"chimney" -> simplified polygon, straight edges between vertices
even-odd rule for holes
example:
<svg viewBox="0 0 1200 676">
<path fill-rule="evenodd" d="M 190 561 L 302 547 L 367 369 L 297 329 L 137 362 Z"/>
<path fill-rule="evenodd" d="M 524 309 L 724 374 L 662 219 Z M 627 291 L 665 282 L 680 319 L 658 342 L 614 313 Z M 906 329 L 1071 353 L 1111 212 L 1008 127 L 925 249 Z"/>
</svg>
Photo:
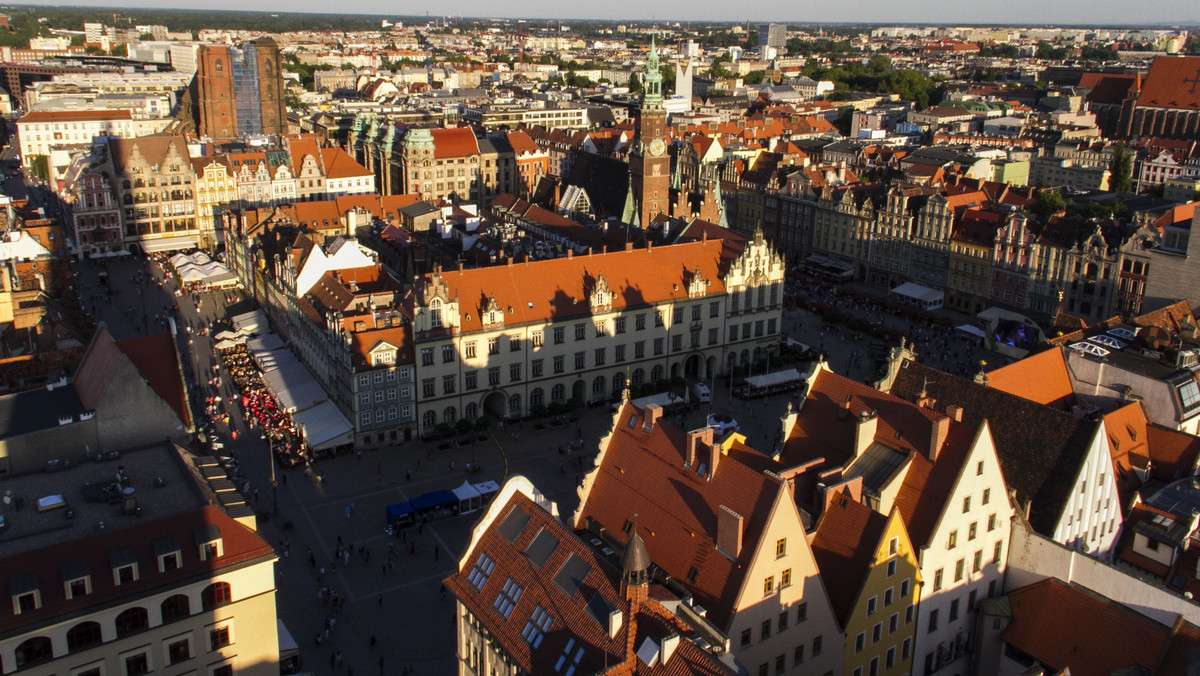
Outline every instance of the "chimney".
<svg viewBox="0 0 1200 676">
<path fill-rule="evenodd" d="M 619 610 L 614 610 L 610 612 L 609 619 L 609 634 L 610 638 L 615 638 L 619 632 L 621 627 L 623 624 L 623 613 Z"/>
<path fill-rule="evenodd" d="M 703 437 L 704 429 L 698 429 L 687 432 L 686 447 L 685 470 L 690 470 L 695 466 L 696 456 L 696 450 L 699 443 Z"/>
<path fill-rule="evenodd" d="M 954 404 L 946 406 L 946 415 L 958 422 L 962 422 L 963 412 L 963 408 Z"/>
<path fill-rule="evenodd" d="M 928 456 L 931 461 L 936 462 L 941 448 L 946 440 L 949 428 L 950 418 L 945 416 L 938 416 L 932 423 L 932 427 L 930 439 L 930 444 Z"/>
<path fill-rule="evenodd" d="M 877 411 L 873 410 L 869 411 L 864 410 L 861 414 L 856 423 L 855 436 L 855 447 L 854 451 L 855 457 L 861 456 L 864 451 L 873 443 L 875 434 L 877 429 L 878 419 Z"/>
<path fill-rule="evenodd" d="M 656 423 L 662 416 L 662 408 L 657 404 L 649 404 L 643 409 L 644 421 L 644 428 L 648 430 L 652 429 Z"/>
<path fill-rule="evenodd" d="M 681 638 L 678 634 L 673 634 L 661 640 L 661 654 L 660 659 L 662 664 L 666 666 L 680 642 Z"/>
<path fill-rule="evenodd" d="M 718 550 L 735 560 L 739 557 L 742 544 L 743 528 L 743 517 L 724 505 L 720 505 L 717 514 L 718 519 L 716 543 Z"/>
<path fill-rule="evenodd" d="M 853 395 L 847 395 L 846 399 L 842 402 L 841 406 L 841 410 L 839 412 L 839 419 L 845 419 L 849 414 L 850 409 L 850 405 L 852 401 Z"/>
<path fill-rule="evenodd" d="M 567 247 L 567 257 L 568 259 L 573 258 L 573 249 L 569 247 Z"/>
</svg>

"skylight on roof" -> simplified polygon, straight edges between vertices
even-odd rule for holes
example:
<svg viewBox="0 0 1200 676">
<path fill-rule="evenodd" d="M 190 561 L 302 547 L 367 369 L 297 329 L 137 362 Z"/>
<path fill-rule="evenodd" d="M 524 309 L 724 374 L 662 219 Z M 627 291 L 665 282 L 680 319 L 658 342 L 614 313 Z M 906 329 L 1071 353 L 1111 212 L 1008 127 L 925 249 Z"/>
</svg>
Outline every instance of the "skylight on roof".
<svg viewBox="0 0 1200 676">
<path fill-rule="evenodd" d="M 478 591 L 482 591 L 490 575 L 496 564 L 486 553 L 482 553 L 469 575 L 468 580 Z"/>
<path fill-rule="evenodd" d="M 522 637 L 535 649 L 539 647 L 545 635 L 550 629 L 553 623 L 553 617 L 539 604 L 534 610 L 530 618 L 522 632 Z"/>
<path fill-rule="evenodd" d="M 572 676 L 580 664 L 584 650 L 583 644 L 572 637 L 566 645 L 562 654 L 557 661 L 554 668 L 556 674 L 561 674 L 564 676 Z"/>
<path fill-rule="evenodd" d="M 544 529 L 542 529 L 535 537 L 528 547 L 526 548 L 525 555 L 534 566 L 541 569 L 556 549 L 559 544 L 558 538 Z"/>
<path fill-rule="evenodd" d="M 584 580 L 590 572 L 590 566 L 575 554 L 571 554 L 563 564 L 552 580 L 568 597 L 574 596 L 582 585 Z M 602 624 L 608 620 L 606 618 Z"/>
<path fill-rule="evenodd" d="M 530 519 L 529 515 L 519 508 L 514 506 L 501 524 L 497 529 L 502 536 L 511 543 L 515 542 Z"/>
</svg>

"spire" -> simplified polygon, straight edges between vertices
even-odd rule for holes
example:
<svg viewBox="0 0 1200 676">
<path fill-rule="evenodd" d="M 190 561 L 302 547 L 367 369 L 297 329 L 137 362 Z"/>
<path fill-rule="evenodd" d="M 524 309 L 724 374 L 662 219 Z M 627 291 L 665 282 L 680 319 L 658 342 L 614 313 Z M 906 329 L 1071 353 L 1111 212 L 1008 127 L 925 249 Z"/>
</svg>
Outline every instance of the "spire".
<svg viewBox="0 0 1200 676">
<path fill-rule="evenodd" d="M 648 583 L 651 560 L 643 540 L 635 530 L 627 544 L 621 558 L 622 580 L 627 586 L 644 586 Z"/>
<path fill-rule="evenodd" d="M 662 108 L 662 77 L 654 35 L 652 40 L 645 67 L 645 72 L 643 80 L 643 89 L 642 106 L 645 107 Z"/>
</svg>

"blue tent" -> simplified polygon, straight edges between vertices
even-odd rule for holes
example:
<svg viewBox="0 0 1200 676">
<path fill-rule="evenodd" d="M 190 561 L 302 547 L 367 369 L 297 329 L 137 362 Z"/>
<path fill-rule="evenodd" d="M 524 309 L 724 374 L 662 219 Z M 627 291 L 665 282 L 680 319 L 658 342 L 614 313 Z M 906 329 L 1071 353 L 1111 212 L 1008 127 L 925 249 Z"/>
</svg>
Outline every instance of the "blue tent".
<svg viewBox="0 0 1200 676">
<path fill-rule="evenodd" d="M 452 490 L 439 490 L 427 493 L 417 497 L 410 501 L 413 509 L 419 512 L 424 512 L 442 508 L 447 508 L 452 507 L 458 504 L 458 499 Z"/>
<path fill-rule="evenodd" d="M 386 507 L 387 517 L 386 525 L 390 527 L 395 524 L 396 520 L 406 516 L 410 517 L 414 512 L 413 505 L 407 501 L 405 502 L 397 503 Z"/>
</svg>

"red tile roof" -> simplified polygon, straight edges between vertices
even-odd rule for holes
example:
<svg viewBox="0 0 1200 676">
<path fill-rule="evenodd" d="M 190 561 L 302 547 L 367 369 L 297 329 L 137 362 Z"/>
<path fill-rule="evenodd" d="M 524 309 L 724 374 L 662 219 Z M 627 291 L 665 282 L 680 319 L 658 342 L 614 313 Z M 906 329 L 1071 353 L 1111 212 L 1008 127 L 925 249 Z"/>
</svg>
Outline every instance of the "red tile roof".
<svg viewBox="0 0 1200 676">
<path fill-rule="evenodd" d="M 170 334 L 165 333 L 120 341 L 116 344 L 120 349 L 132 362 L 155 391 L 174 411 L 185 425 L 191 425 L 190 411 L 185 400 L 185 384 L 177 353 Z"/>
<path fill-rule="evenodd" d="M 1011 364 L 992 371 L 987 374 L 988 386 L 1034 402 L 1063 410 L 1069 410 L 1076 403 L 1062 347 L 1058 347 L 1028 356 Z"/>
<path fill-rule="evenodd" d="M 450 298 L 459 298 L 463 332 L 482 330 L 481 313 L 493 297 L 505 311 L 504 324 L 515 325 L 590 314 L 589 296 L 596 281 L 602 274 L 613 292 L 612 309 L 641 307 L 671 299 L 687 300 L 688 284 L 697 269 L 708 282 L 707 295 L 722 294 L 724 289 L 720 273 L 722 242 L 707 241 L 656 247 L 464 270 L 440 272 L 440 279 L 448 287 Z M 434 275 L 427 275 L 418 285 L 431 283 Z"/>
<path fill-rule="evenodd" d="M 833 498 L 819 521 L 811 546 L 832 606 L 841 625 L 846 627 L 853 611 L 887 524 L 887 517 L 843 494 Z"/>
<path fill-rule="evenodd" d="M 1084 73 L 1081 77 L 1079 86 L 1091 89 L 1086 98 L 1089 103 L 1098 103 L 1119 104 L 1124 101 L 1128 92 L 1137 79 L 1135 75 L 1131 75 L 1100 73 Z"/>
<path fill-rule="evenodd" d="M 431 131 L 434 141 L 434 159 L 443 159 L 455 157 L 465 157 L 479 154 L 478 142 L 473 132 L 468 128 L 432 129 Z"/>
<path fill-rule="evenodd" d="M 372 173 L 356 161 L 342 149 L 338 148 L 322 148 L 325 179 L 340 179 L 372 176 Z"/>
<path fill-rule="evenodd" d="M 1197 646 L 1194 626 L 1172 638 L 1172 630 L 1093 592 L 1051 578 L 1009 593 L 1013 619 L 1003 635 L 1004 641 L 1056 671 L 1069 669 L 1072 676 L 1109 676 L 1112 671 L 1124 667 L 1139 666 L 1151 673 L 1183 673 L 1158 671 L 1160 660 L 1172 650 L 1173 639 L 1191 647 Z"/>
<path fill-rule="evenodd" d="M 602 673 L 628 660 L 628 628 L 635 626 L 634 650 L 648 637 L 659 643 L 670 634 L 688 634 L 689 628 L 673 616 L 657 599 L 674 598 L 664 588 L 652 584 L 647 600 L 641 602 L 631 623 L 631 602 L 624 596 L 619 572 L 613 562 L 599 555 L 549 513 L 518 490 L 504 505 L 493 506 L 489 511 L 497 515 L 462 559 L 459 570 L 445 580 L 447 587 L 482 624 L 492 639 L 525 674 L 551 674 L 568 644 L 585 648 L 575 671 L 584 674 Z M 653 668 L 637 661 L 635 672 L 611 672 L 669 676 L 691 674 L 718 676 L 731 673 L 713 656 L 685 638 L 664 666 L 661 659 Z M 551 625 L 536 648 L 522 635 L 538 607 L 549 615 Z M 494 603 L 510 580 L 520 586 L 523 592 L 507 618 L 499 613 Z M 471 581 L 475 567 L 486 556 L 495 564 L 479 588 Z M 608 633 L 609 610 L 621 610 L 622 626 L 614 638 Z M 577 567 L 574 577 L 577 587 L 570 593 L 559 584 L 559 574 Z M 529 547 L 536 541 L 553 545 L 539 566 Z M 514 513 L 521 528 L 504 533 Z"/>
<path fill-rule="evenodd" d="M 523 131 L 513 131 L 506 134 L 507 139 L 514 152 L 518 155 L 525 153 L 532 153 L 536 154 L 542 152 L 539 146 Z"/>
<path fill-rule="evenodd" d="M 1154 61 L 1143 82 L 1142 88 L 1137 100 L 1137 106 L 1193 110 L 1200 110 L 1200 89 L 1189 79 L 1200 77 L 1200 57 L 1157 57 Z"/>
<path fill-rule="evenodd" d="M 785 486 L 770 475 L 741 463 L 735 456 L 722 456 L 710 481 L 697 474 L 698 465 L 686 469 L 687 434 L 661 419 L 646 431 L 642 412 L 627 402 L 617 416 L 611 437 L 592 476 L 592 485 L 575 524 L 580 528 L 590 521 L 604 527 L 610 535 L 622 538 L 626 522 L 633 522 L 636 514 L 636 526 L 655 565 L 690 589 L 697 603 L 707 609 L 709 618 L 716 626 L 728 629 L 742 584 L 774 506 Z M 736 561 L 717 551 L 717 515 L 723 506 L 743 517 L 742 549 Z M 710 447 L 700 439 L 696 456 L 707 459 Z M 793 504 L 789 498 L 783 504 Z"/>
<path fill-rule="evenodd" d="M 60 618 L 65 614 L 112 603 L 126 602 L 143 594 L 160 591 L 166 586 L 184 584 L 201 575 L 219 578 L 222 572 L 250 563 L 271 560 L 274 556 L 273 548 L 253 531 L 234 520 L 216 507 L 208 506 L 138 523 L 132 526 L 84 537 L 0 559 L 0 584 L 14 577 L 30 573 L 37 575 L 43 606 L 35 611 L 14 616 L 11 604 L 0 604 L 0 632 L 9 632 L 21 627 Z M 66 599 L 60 569 L 62 564 L 84 559 L 91 577 L 92 592 L 81 599 Z M 139 564 L 139 579 L 131 584 L 116 586 L 108 554 L 124 547 L 131 547 Z M 154 539 L 174 535 L 180 545 L 181 567 L 159 574 L 153 547 Z M 209 525 L 217 525 L 222 541 L 223 555 L 216 560 L 200 561 L 194 531 Z M 234 598 L 239 597 L 239 590 L 233 589 Z"/>
</svg>

